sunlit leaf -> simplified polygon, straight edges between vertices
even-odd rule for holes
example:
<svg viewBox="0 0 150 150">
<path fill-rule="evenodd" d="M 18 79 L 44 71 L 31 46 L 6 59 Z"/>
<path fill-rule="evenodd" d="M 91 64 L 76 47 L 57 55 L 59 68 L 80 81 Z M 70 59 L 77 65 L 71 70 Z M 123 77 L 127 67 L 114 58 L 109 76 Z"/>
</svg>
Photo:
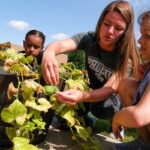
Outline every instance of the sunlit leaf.
<svg viewBox="0 0 150 150">
<path fill-rule="evenodd" d="M 61 113 L 61 117 L 62 117 L 67 120 L 70 124 L 70 126 L 76 125 L 75 124 L 74 111 L 72 107 L 65 107 Z"/>
<path fill-rule="evenodd" d="M 76 80 L 80 78 L 83 78 L 83 74 L 81 70 L 75 69 L 74 69 L 71 74 L 72 78 L 72 79 Z"/>
<path fill-rule="evenodd" d="M 37 124 L 35 125 L 37 125 L 39 129 L 45 129 L 45 127 L 46 123 L 41 121 L 37 119 L 33 119 L 33 122 Z"/>
<path fill-rule="evenodd" d="M 22 84 L 22 91 L 30 91 L 31 93 L 31 91 L 39 93 L 44 93 L 45 91 L 43 87 L 44 86 L 42 86 L 38 83 L 33 80 L 34 79 L 28 79 L 30 80 L 25 80 Z"/>
<path fill-rule="evenodd" d="M 25 103 L 25 106 L 31 108 L 36 109 L 37 104 L 36 103 L 35 101 L 31 101 L 27 100 Z"/>
<path fill-rule="evenodd" d="M 54 105 L 52 105 L 44 98 L 40 98 L 39 100 L 38 98 L 38 103 L 40 104 L 38 104 L 34 101 L 28 101 L 28 99 L 25 103 L 25 106 L 28 107 L 35 109 L 35 110 L 47 112 L 49 108 L 50 109 L 52 106 Z"/>
<path fill-rule="evenodd" d="M 18 149 L 23 150 L 43 150 L 39 148 L 37 148 L 37 147 L 30 144 L 29 143 L 30 141 L 28 139 L 20 137 L 15 137 L 13 140 L 14 145 L 13 150 L 20 150 Z"/>
<path fill-rule="evenodd" d="M 9 139 L 12 140 L 13 140 L 13 138 L 17 136 L 16 133 L 16 129 L 12 127 L 7 127 L 6 129 L 6 133 Z"/>
<path fill-rule="evenodd" d="M 26 115 L 27 111 L 26 107 L 18 100 L 16 99 L 8 108 L 4 108 L 1 113 L 1 117 L 4 122 L 11 123 L 15 120 L 16 120 L 19 125 L 22 125 L 24 123 L 25 119 L 24 119 Z M 23 119 L 20 119 L 21 118 Z"/>
<path fill-rule="evenodd" d="M 86 141 L 87 141 L 87 140 L 90 135 L 88 131 L 87 132 L 86 128 L 82 128 L 84 127 L 77 125 L 73 126 L 75 127 L 79 135 L 79 137 Z"/>
<path fill-rule="evenodd" d="M 13 58 L 14 59 L 16 57 L 17 53 L 15 49 L 8 49 L 6 52 L 6 56 L 9 58 Z"/>
</svg>

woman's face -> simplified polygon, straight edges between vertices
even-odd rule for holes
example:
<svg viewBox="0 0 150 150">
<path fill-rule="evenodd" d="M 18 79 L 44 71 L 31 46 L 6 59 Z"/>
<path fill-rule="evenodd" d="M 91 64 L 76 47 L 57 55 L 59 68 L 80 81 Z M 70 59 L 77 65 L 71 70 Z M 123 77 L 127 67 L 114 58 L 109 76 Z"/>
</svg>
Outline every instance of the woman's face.
<svg viewBox="0 0 150 150">
<path fill-rule="evenodd" d="M 141 53 L 143 58 L 150 60 L 150 25 L 149 28 L 145 28 L 145 23 L 142 23 L 141 26 L 140 33 L 141 31 L 141 36 L 138 41 L 139 45 L 140 43 L 140 47 Z"/>
<path fill-rule="evenodd" d="M 126 29 L 126 23 L 122 16 L 118 13 L 115 11 L 110 11 L 112 12 L 108 12 L 104 18 L 104 19 L 101 25 L 99 35 L 100 39 L 99 43 L 102 48 L 109 51 L 115 50 L 114 49 L 116 46 L 116 44 L 123 34 Z"/>
<path fill-rule="evenodd" d="M 38 56 L 38 55 L 43 48 L 43 39 L 41 37 L 34 35 L 28 35 L 26 40 L 24 42 L 24 46 L 26 55 L 29 56 L 29 55 L 34 56 Z"/>
</svg>

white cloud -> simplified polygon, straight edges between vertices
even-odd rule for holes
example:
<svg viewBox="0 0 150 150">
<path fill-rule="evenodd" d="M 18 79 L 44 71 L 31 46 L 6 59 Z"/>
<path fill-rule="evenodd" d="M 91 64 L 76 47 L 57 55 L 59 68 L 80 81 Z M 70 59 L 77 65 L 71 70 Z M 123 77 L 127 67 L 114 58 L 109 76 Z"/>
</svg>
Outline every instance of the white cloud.
<svg viewBox="0 0 150 150">
<path fill-rule="evenodd" d="M 69 37 L 69 36 L 63 33 L 57 33 L 59 34 L 51 35 L 50 37 L 51 39 L 56 40 L 63 40 Z"/>
<path fill-rule="evenodd" d="M 134 7 L 138 7 L 143 8 L 147 7 L 148 10 L 150 5 L 149 2 L 149 0 L 133 0 L 134 6 Z"/>
<path fill-rule="evenodd" d="M 134 4 L 135 2 L 135 6 L 139 6 L 141 4 L 139 0 L 135 0 Z"/>
<path fill-rule="evenodd" d="M 25 30 L 29 28 L 29 24 L 28 23 L 24 21 L 19 21 L 13 20 L 9 22 L 8 21 L 8 25 L 19 30 Z"/>
</svg>

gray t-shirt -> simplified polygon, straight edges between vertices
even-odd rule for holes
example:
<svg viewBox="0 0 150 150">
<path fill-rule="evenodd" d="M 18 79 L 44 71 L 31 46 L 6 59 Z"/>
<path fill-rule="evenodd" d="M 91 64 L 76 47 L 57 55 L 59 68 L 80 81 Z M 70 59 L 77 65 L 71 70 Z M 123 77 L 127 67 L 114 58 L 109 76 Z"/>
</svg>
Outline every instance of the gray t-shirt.
<svg viewBox="0 0 150 150">
<path fill-rule="evenodd" d="M 79 50 L 84 50 L 86 57 L 86 67 L 88 72 L 90 83 L 90 87 L 93 89 L 97 89 L 102 87 L 108 80 L 112 74 L 116 69 L 117 59 L 117 49 L 113 51 L 109 52 L 105 50 L 104 50 L 99 46 L 97 38 L 96 38 L 92 32 L 87 32 L 85 33 L 81 33 L 77 34 L 72 37 L 73 41 L 76 43 L 78 51 Z"/>
</svg>

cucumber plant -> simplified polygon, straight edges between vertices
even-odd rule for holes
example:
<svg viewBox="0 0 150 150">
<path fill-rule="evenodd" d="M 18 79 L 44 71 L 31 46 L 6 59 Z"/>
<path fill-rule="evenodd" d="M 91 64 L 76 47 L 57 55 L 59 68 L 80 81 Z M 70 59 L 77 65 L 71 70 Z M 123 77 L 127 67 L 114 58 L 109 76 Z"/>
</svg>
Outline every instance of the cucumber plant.
<svg viewBox="0 0 150 150">
<path fill-rule="evenodd" d="M 6 132 L 9 138 L 14 144 L 13 150 L 19 150 L 21 146 L 27 149 L 32 150 L 40 149 L 30 144 L 30 140 L 35 136 L 31 133 L 36 129 L 41 130 L 45 128 L 45 123 L 42 119 L 41 113 L 46 112 L 50 109 L 53 109 L 59 115 L 66 120 L 68 126 L 73 134 L 72 139 L 77 141 L 85 150 L 101 150 L 102 148 L 99 142 L 96 138 L 91 136 L 92 130 L 90 127 L 86 127 L 83 117 L 78 115 L 78 110 L 81 109 L 85 111 L 83 103 L 80 103 L 73 106 L 68 106 L 64 104 L 58 102 L 53 95 L 59 90 L 56 86 L 48 85 L 40 85 L 40 79 L 42 76 L 42 71 L 35 58 L 31 56 L 25 57 L 25 55 L 21 53 L 16 53 L 16 51 L 12 49 L 8 49 L 7 51 L 0 51 L 0 57 L 4 62 L 3 69 L 6 71 L 16 75 L 18 79 L 18 86 L 14 87 L 13 83 L 10 83 L 8 90 L 8 99 L 14 97 L 14 102 L 7 107 L 2 110 L 1 115 L 2 120 L 7 123 L 9 123 L 13 126 L 7 128 Z M 82 91 L 86 91 L 90 90 L 88 86 L 88 79 L 86 75 L 80 70 L 76 69 L 73 63 L 68 63 L 66 64 L 61 64 L 59 67 L 59 74 L 60 78 L 64 81 L 64 86 L 63 90 L 72 89 L 77 89 Z M 42 97 L 39 95 L 44 95 Z"/>
</svg>

